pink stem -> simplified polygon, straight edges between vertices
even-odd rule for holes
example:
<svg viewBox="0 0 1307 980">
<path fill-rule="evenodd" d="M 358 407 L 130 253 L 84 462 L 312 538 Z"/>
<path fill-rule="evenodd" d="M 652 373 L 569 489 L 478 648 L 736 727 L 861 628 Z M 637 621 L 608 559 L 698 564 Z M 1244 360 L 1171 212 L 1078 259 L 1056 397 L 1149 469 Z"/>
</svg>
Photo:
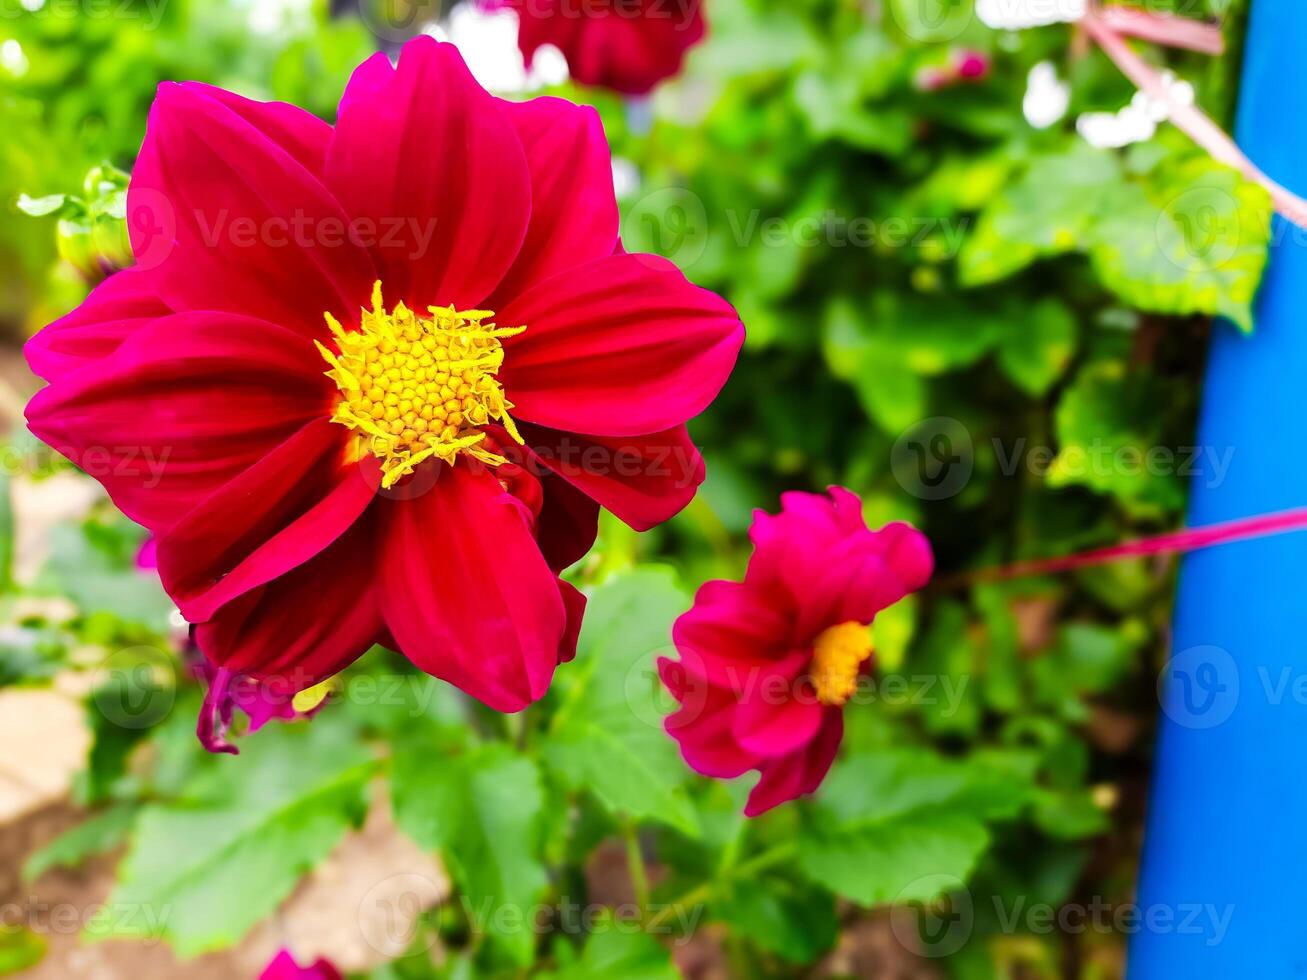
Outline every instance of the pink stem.
<svg viewBox="0 0 1307 980">
<path fill-rule="evenodd" d="M 1243 540 L 1307 530 L 1307 507 L 1271 514 L 1261 515 L 1135 540 L 1104 548 L 1066 556 L 1022 562 L 963 574 L 939 585 L 957 585 L 997 581 L 1062 572 L 1106 563 L 1126 558 L 1182 553 Z"/>
<path fill-rule="evenodd" d="M 1086 31 L 1125 75 L 1141 90 L 1167 107 L 1170 120 L 1216 160 L 1241 172 L 1247 180 L 1260 184 L 1268 191 L 1278 212 L 1301 228 L 1307 229 L 1307 202 L 1273 180 L 1258 168 L 1220 127 L 1194 105 L 1180 102 L 1174 98 L 1159 72 L 1133 51 L 1122 37 L 1106 24 L 1099 12 L 1091 11 L 1080 21 Z"/>
<path fill-rule="evenodd" d="M 1138 38 L 1169 47 L 1186 49 L 1214 56 L 1223 54 L 1225 50 L 1224 38 L 1217 25 L 1168 14 L 1159 14 L 1128 7 L 1113 6 L 1096 10 L 1091 14 L 1111 30 L 1119 34 Z"/>
</svg>

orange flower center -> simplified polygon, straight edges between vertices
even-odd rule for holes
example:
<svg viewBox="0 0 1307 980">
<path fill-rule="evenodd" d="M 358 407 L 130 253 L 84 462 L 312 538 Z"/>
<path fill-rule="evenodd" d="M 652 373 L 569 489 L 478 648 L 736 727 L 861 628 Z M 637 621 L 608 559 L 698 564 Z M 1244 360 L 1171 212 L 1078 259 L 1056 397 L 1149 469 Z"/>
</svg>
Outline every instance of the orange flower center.
<svg viewBox="0 0 1307 980">
<path fill-rule="evenodd" d="M 505 354 L 499 339 L 524 332 L 525 327 L 498 328 L 493 322 L 494 312 L 433 307 L 422 317 L 401 303 L 387 313 L 379 281 L 373 287 L 372 310 L 363 310 L 358 330 L 346 330 L 330 313 L 324 315 L 333 335 L 335 349 L 314 341 L 331 369 L 326 372 L 341 392 L 331 419 L 357 432 L 359 453 L 370 453 L 382 462 L 382 487 L 390 487 L 427 459 L 436 458 L 452 464 L 461 452 L 492 465 L 504 464 L 505 458 L 484 448 L 485 426 L 497 421 L 517 443 L 523 442 L 509 413 L 511 407 L 497 378 Z"/>
<path fill-rule="evenodd" d="M 843 706 L 856 690 L 858 674 L 862 664 L 872 655 L 873 647 L 870 628 L 854 620 L 825 629 L 815 640 L 810 675 L 820 702 L 827 705 Z"/>
</svg>

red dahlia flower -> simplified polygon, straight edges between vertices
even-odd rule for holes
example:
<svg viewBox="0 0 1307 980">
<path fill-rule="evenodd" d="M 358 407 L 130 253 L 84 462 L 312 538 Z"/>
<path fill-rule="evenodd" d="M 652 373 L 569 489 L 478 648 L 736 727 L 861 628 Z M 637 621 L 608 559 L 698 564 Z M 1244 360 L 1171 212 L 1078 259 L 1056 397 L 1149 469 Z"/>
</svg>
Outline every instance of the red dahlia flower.
<svg viewBox="0 0 1307 980">
<path fill-rule="evenodd" d="M 700 0 L 480 0 L 487 9 L 512 9 L 519 14 L 518 45 L 529 67 L 538 48 L 552 44 L 564 54 L 572 78 L 582 84 L 607 88 L 624 94 L 641 95 L 648 93 L 661 81 L 679 73 L 687 50 L 702 40 L 706 30 Z"/>
<path fill-rule="evenodd" d="M 756 514 L 750 534 L 755 547 L 743 582 L 712 580 L 699 589 L 693 607 L 676 621 L 673 634 L 680 661 L 660 660 L 660 676 L 681 707 L 666 720 L 667 731 L 676 739 L 689 766 L 714 778 L 734 778 L 753 768 L 762 774 L 744 810 L 751 817 L 816 789 L 829 769 L 843 735 L 843 707 L 855 692 L 860 672 L 867 668 L 873 651 L 869 626 L 878 612 L 926 584 L 934 565 L 928 539 L 907 524 L 893 523 L 874 533 L 865 526 L 858 496 L 835 486 L 829 496 L 792 492 L 783 495 L 781 515 Z"/>
<path fill-rule="evenodd" d="M 517 711 L 544 694 L 558 661 L 572 656 L 584 599 L 557 575 L 592 546 L 600 504 L 639 530 L 665 520 L 691 500 L 704 469 L 684 425 L 714 399 L 735 361 L 744 330 L 730 306 L 657 257 L 627 254 L 620 247 L 609 151 L 596 113 L 554 98 L 511 105 L 477 86 L 454 48 L 424 37 L 407 44 L 397 68 L 378 55 L 354 72 L 333 127 L 289 104 L 253 102 L 198 83 L 161 85 L 129 192 L 128 215 L 138 266 L 109 278 L 77 311 L 44 329 L 27 346 L 30 364 L 49 384 L 27 407 L 31 430 L 101 481 L 121 510 L 157 535 L 159 573 L 212 664 L 236 674 L 312 687 L 380 641 L 498 710 Z"/>
<path fill-rule="evenodd" d="M 305 968 L 299 967 L 288 950 L 282 950 L 261 974 L 259 980 L 341 980 L 341 974 L 331 963 L 324 959 L 320 959 L 310 967 Z"/>
</svg>

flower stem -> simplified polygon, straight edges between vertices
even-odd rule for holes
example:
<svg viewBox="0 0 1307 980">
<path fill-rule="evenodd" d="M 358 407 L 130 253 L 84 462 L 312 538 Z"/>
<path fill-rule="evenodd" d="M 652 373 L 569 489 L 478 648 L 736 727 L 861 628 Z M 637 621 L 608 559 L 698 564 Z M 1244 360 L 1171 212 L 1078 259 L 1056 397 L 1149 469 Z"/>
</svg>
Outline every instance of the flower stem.
<svg viewBox="0 0 1307 980">
<path fill-rule="evenodd" d="M 628 867 L 636 902 L 643 917 L 649 906 L 650 894 L 647 871 L 637 829 L 634 823 L 628 820 L 623 823 L 622 834 L 625 841 Z"/>
<path fill-rule="evenodd" d="M 705 883 L 691 890 L 669 903 L 646 923 L 647 931 L 652 932 L 666 922 L 677 909 L 698 904 L 711 899 L 721 884 L 734 879 L 749 877 L 791 858 L 796 850 L 796 845 L 790 840 L 762 852 L 732 868 L 724 869 L 716 881 Z"/>
</svg>

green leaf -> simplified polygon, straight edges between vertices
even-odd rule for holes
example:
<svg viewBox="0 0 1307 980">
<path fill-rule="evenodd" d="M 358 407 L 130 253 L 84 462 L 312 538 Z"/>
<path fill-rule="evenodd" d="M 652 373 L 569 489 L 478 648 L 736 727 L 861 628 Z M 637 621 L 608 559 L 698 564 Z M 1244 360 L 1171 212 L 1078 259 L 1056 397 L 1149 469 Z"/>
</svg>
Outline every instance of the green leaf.
<svg viewBox="0 0 1307 980">
<path fill-rule="evenodd" d="M 1094 836 L 1109 830 L 1110 822 L 1106 813 L 1094 801 L 1090 791 L 1084 790 L 1041 790 L 1036 793 L 1032 814 L 1034 822 L 1045 833 L 1058 839 L 1073 840 Z"/>
<path fill-rule="evenodd" d="M 799 841 L 799 865 L 811 880 L 865 906 L 933 899 L 946 890 L 944 880 L 966 880 L 989 842 L 989 835 L 981 821 L 964 815 L 926 812 L 906 818 L 804 832 Z"/>
<path fill-rule="evenodd" d="M 1061 377 L 1076 349 L 1076 326 L 1074 317 L 1065 305 L 1055 300 L 1043 300 L 1032 307 L 1026 315 L 1020 318 L 1019 328 L 1008 332 L 999 346 L 998 361 L 1005 374 L 1032 397 L 1042 395 Z"/>
<path fill-rule="evenodd" d="M 977 754 L 965 760 L 945 758 L 927 749 L 898 749 L 856 753 L 839 762 L 823 785 L 812 819 L 802 829 L 799 839 L 799 865 L 812 881 L 867 906 L 894 901 L 928 900 L 944 889 L 943 881 L 966 880 L 990 840 L 984 821 L 1013 818 L 1029 800 L 1028 784 L 1033 773 L 1030 758 L 1012 753 Z"/>
<path fill-rule="evenodd" d="M 1040 258 L 1076 251 L 1097 221 L 1106 188 L 1119 184 L 1123 178 L 1116 156 L 1077 141 L 1065 152 L 1035 157 L 1025 173 L 982 211 L 959 256 L 959 277 L 964 286 L 979 286 L 1004 280 Z"/>
<path fill-rule="evenodd" d="M 0 926 L 0 975 L 18 974 L 39 963 L 45 956 L 47 949 L 47 941 L 41 936 L 24 927 Z"/>
<path fill-rule="evenodd" d="M 767 877 L 734 888 L 712 908 L 713 915 L 752 942 L 792 963 L 801 964 L 811 963 L 835 945 L 839 926 L 833 894 L 823 889 L 792 883 L 779 878 Z"/>
<path fill-rule="evenodd" d="M 103 612 L 112 614 L 120 620 L 142 624 L 161 632 L 166 631 L 169 617 L 175 606 L 163 591 L 157 576 L 143 573 L 126 554 L 109 552 L 110 546 L 120 551 L 120 542 L 107 543 L 104 539 L 106 529 L 94 523 L 81 526 L 57 525 L 51 532 L 49 559 L 43 572 L 41 584 L 47 587 L 56 586 L 73 601 L 84 614 Z M 138 545 L 144 532 L 133 526 L 133 542 Z"/>
<path fill-rule="evenodd" d="M 39 684 L 50 681 L 62 667 L 67 650 L 60 634 L 56 629 L 19 626 L 13 626 L 0 635 L 0 688 L 28 684 Z"/>
<path fill-rule="evenodd" d="M 656 655 L 670 645 L 672 622 L 689 604 L 667 571 L 646 568 L 610 579 L 591 596 L 579 643 L 577 661 L 559 675 L 563 699 L 543 745 L 543 758 L 564 785 L 589 791 L 614 814 L 660 821 L 691 836 L 699 831 L 684 785 L 689 775 L 675 744 L 661 728 L 665 712 L 655 665 Z"/>
<path fill-rule="evenodd" d="M 455 756 L 434 755 L 426 745 L 402 745 L 395 754 L 391 778 L 395 820 L 423 848 L 441 851 L 466 903 L 466 909 L 475 930 L 488 935 L 521 966 L 533 960 L 535 935 L 529 915 L 548 879 L 539 859 L 540 825 L 544 796 L 536 763 L 503 744 L 492 744 Z"/>
<path fill-rule="evenodd" d="M 897 671 L 902 668 L 915 633 L 918 610 L 918 603 L 915 596 L 910 595 L 878 613 L 872 624 L 872 630 L 876 664 L 881 670 Z"/>
<path fill-rule="evenodd" d="M 16 201 L 16 207 L 25 214 L 35 217 L 48 216 L 61 210 L 67 201 L 67 196 L 61 193 L 42 196 L 34 198 L 23 192 Z"/>
<path fill-rule="evenodd" d="M 47 871 L 56 867 L 77 868 L 89 857 L 105 853 L 113 849 L 125 840 L 137 816 L 137 807 L 130 804 L 114 804 L 58 836 L 28 857 L 23 866 L 22 877 L 27 882 L 34 881 Z"/>
<path fill-rule="evenodd" d="M 1252 329 L 1251 305 L 1267 262 L 1272 203 L 1266 190 L 1243 179 L 1238 173 L 1203 157 L 1163 170 L 1165 181 L 1160 185 L 1121 184 L 1110 189 L 1089 252 L 1099 279 L 1133 308 L 1175 316 L 1199 313 L 1226 316 L 1246 332 Z"/>
<path fill-rule="evenodd" d="M 1056 411 L 1056 428 L 1060 448 L 1048 471 L 1047 480 L 1052 487 L 1083 485 L 1144 509 L 1178 510 L 1184 499 L 1184 489 L 1177 475 L 1177 464 L 1156 457 L 1155 452 L 1167 450 L 1160 440 L 1169 399 L 1162 385 L 1147 373 L 1128 374 L 1122 361 L 1110 361 L 1087 365 L 1065 391 Z"/>
<path fill-rule="evenodd" d="M 242 742 L 240 757 L 224 757 L 189 781 L 184 798 L 143 807 L 109 908 L 133 907 L 140 914 L 116 915 L 87 926 L 94 936 L 166 937 L 183 957 L 233 945 L 256 923 L 272 913 L 305 873 L 325 859 L 351 826 L 358 826 L 366 811 L 366 784 L 376 766 L 373 760 L 341 718 L 327 711 L 311 723 L 271 725 Z"/>
<path fill-rule="evenodd" d="M 619 977 L 623 980 L 679 980 L 680 975 L 671 960 L 670 953 L 636 924 L 617 922 L 608 916 L 598 920 L 579 960 L 556 971 L 538 974 L 540 980 L 612 980 Z"/>
</svg>

